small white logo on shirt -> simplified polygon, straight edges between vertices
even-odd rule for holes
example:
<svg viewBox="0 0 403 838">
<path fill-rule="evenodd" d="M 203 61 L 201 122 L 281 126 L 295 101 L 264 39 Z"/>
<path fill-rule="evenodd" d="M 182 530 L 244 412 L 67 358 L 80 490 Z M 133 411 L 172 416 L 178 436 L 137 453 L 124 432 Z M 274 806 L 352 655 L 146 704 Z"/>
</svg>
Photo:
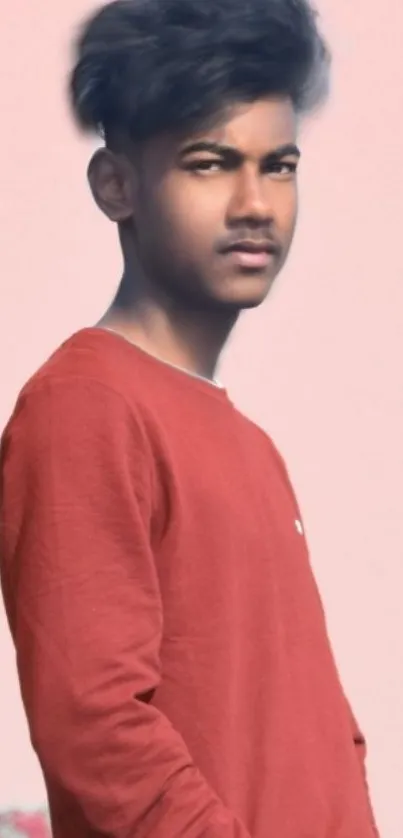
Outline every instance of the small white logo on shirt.
<svg viewBox="0 0 403 838">
<path fill-rule="evenodd" d="M 299 534 L 302 535 L 304 534 L 304 531 L 302 523 L 299 519 L 296 519 L 295 522 L 295 526 Z"/>
</svg>

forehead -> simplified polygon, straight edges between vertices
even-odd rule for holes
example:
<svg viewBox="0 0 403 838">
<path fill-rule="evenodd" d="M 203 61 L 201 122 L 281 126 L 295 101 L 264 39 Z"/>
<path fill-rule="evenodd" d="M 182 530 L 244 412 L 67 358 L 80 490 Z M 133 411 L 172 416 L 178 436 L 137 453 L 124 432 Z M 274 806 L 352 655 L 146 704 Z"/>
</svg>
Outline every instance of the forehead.
<svg viewBox="0 0 403 838">
<path fill-rule="evenodd" d="M 191 138 L 196 140 L 207 139 L 215 143 L 233 147 L 246 155 L 261 156 L 277 147 L 296 142 L 298 129 L 298 120 L 290 98 L 270 98 L 251 103 L 234 105 L 219 119 L 203 131 L 199 132 Z"/>
</svg>

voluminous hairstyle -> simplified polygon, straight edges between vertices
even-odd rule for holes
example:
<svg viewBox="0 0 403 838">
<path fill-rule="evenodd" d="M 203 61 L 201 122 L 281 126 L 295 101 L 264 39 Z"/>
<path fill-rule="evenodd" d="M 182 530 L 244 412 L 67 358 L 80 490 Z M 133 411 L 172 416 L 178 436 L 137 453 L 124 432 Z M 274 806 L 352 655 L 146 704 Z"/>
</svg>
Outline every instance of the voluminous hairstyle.
<svg viewBox="0 0 403 838">
<path fill-rule="evenodd" d="M 70 78 L 69 89 L 73 113 L 78 124 L 85 131 L 100 132 L 105 136 L 118 132 L 140 141 L 170 130 L 185 131 L 202 123 L 232 104 L 251 101 L 270 96 L 290 97 L 297 113 L 305 114 L 319 105 L 327 94 L 330 58 L 326 44 L 318 29 L 316 13 L 308 0 L 115 0 L 97 11 L 84 25 L 75 44 L 75 65 Z"/>
</svg>

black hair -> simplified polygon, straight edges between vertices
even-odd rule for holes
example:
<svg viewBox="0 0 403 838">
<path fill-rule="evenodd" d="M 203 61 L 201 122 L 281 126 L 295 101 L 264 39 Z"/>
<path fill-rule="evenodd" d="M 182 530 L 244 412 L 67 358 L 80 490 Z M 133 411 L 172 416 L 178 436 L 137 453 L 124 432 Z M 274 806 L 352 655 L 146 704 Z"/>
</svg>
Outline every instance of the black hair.
<svg viewBox="0 0 403 838">
<path fill-rule="evenodd" d="M 79 126 L 86 131 L 100 132 L 107 138 L 115 132 L 127 134 L 134 140 L 143 140 L 169 130 L 184 130 L 196 126 L 233 103 L 252 101 L 271 95 L 290 96 L 297 113 L 307 113 L 321 103 L 327 93 L 330 58 L 328 49 L 317 25 L 317 15 L 308 0 L 116 0 L 98 10 L 85 24 L 76 42 L 76 62 L 70 80 L 69 92 L 74 116 Z"/>
</svg>

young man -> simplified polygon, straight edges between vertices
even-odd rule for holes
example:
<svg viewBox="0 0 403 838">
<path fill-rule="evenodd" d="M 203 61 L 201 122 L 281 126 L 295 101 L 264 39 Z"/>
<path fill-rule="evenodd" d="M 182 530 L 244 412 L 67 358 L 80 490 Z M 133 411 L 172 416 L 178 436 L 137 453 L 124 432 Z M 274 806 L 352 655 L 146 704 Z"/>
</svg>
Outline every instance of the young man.
<svg viewBox="0 0 403 838">
<path fill-rule="evenodd" d="M 16 648 L 21 689 L 32 738 L 46 781 L 55 838 L 373 838 L 376 833 L 365 781 L 365 747 L 341 688 L 329 646 L 321 604 L 311 571 L 299 510 L 282 461 L 268 437 L 239 413 L 214 378 L 220 353 L 241 311 L 262 304 L 288 253 L 297 215 L 297 128 L 300 115 L 318 103 L 326 87 L 328 55 L 307 0 L 119 0 L 97 12 L 83 31 L 70 87 L 75 116 L 83 129 L 101 130 L 106 143 L 90 162 L 89 179 L 96 203 L 118 227 L 125 262 L 118 296 L 101 323 L 70 338 L 24 388 L 4 435 L 2 451 L 2 576 L 6 607 Z"/>
</svg>

